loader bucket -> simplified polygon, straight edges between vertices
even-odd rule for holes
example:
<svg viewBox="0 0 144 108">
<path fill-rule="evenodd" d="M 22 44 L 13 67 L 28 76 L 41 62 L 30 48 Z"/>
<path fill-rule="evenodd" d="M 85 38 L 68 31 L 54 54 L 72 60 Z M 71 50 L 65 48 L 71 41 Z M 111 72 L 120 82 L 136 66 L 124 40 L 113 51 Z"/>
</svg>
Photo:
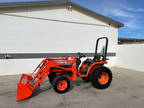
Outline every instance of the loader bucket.
<svg viewBox="0 0 144 108">
<path fill-rule="evenodd" d="M 34 79 L 30 76 L 25 74 L 22 74 L 22 76 L 18 84 L 17 85 L 17 101 L 19 101 L 27 98 L 31 96 L 33 92 L 33 88 L 31 84 L 32 84 L 32 79 Z"/>
</svg>

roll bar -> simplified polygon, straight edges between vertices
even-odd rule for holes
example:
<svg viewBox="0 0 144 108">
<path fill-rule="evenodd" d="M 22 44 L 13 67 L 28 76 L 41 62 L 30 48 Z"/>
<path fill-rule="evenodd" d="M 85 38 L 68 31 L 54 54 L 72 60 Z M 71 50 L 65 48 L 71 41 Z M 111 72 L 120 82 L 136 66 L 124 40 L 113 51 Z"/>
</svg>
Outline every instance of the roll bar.
<svg viewBox="0 0 144 108">
<path fill-rule="evenodd" d="M 106 40 L 105 47 L 104 55 L 103 56 L 103 60 L 106 61 L 107 54 L 108 42 L 108 38 L 106 37 L 101 37 L 97 39 L 96 44 L 95 53 L 94 58 L 95 60 L 98 56 L 98 51 L 97 53 L 98 50 L 99 40 L 104 39 Z"/>
</svg>

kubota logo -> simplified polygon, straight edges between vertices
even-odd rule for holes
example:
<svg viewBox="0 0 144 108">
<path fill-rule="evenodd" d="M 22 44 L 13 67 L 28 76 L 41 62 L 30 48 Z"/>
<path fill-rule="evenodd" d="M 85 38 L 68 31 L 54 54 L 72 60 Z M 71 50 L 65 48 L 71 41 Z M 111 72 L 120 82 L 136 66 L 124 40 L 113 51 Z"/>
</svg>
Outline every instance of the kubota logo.
<svg viewBox="0 0 144 108">
<path fill-rule="evenodd" d="M 67 64 L 67 62 L 56 62 L 59 64 Z"/>
</svg>

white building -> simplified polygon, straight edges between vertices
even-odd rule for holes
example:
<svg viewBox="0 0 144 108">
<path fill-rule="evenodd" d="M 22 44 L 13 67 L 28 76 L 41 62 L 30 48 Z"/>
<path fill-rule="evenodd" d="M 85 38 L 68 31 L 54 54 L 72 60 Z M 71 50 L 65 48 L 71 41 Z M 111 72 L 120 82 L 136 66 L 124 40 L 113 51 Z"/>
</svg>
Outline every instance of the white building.
<svg viewBox="0 0 144 108">
<path fill-rule="evenodd" d="M 113 66 L 115 62 L 115 58 L 118 38 L 118 28 L 123 26 L 123 24 L 119 22 L 106 17 L 100 14 L 94 12 L 76 4 L 71 2 L 65 2 L 65 0 L 56 0 L 54 1 L 45 1 L 23 2 L 0 3 L 0 62 L 0 75 L 13 74 L 18 74 L 23 73 L 30 72 L 38 65 L 42 58 L 47 57 L 54 57 L 70 55 L 76 55 L 77 51 L 85 53 L 88 56 L 92 56 L 94 52 L 96 38 L 104 36 L 108 37 L 109 39 L 108 55 L 111 56 L 109 64 Z"/>
</svg>

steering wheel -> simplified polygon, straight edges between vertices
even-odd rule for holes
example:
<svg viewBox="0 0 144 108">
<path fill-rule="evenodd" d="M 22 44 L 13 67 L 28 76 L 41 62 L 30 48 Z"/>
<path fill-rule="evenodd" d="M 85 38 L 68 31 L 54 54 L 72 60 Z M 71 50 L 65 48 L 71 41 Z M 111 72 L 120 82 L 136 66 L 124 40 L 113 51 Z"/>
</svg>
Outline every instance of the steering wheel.
<svg viewBox="0 0 144 108">
<path fill-rule="evenodd" d="M 79 58 L 86 57 L 83 53 L 78 52 L 77 55 L 78 53 Z"/>
</svg>

